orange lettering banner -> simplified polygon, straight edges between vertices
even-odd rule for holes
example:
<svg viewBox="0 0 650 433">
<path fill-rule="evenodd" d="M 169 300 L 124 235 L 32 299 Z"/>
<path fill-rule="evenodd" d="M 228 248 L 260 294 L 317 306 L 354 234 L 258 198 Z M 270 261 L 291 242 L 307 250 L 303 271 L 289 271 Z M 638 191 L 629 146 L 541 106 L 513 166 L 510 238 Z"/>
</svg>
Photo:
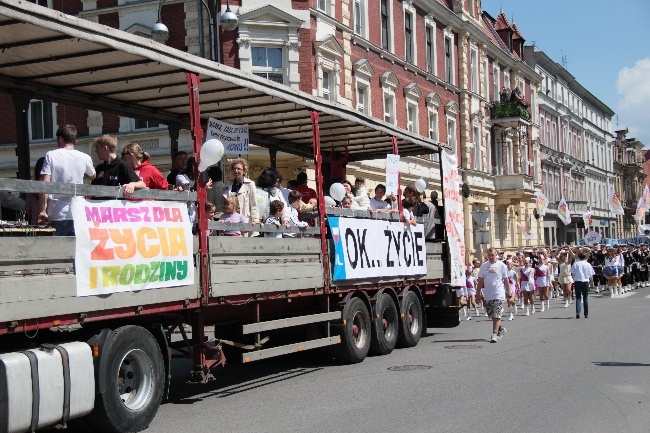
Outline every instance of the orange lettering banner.
<svg viewBox="0 0 650 433">
<path fill-rule="evenodd" d="M 77 296 L 103 295 L 121 292 L 190 285 L 194 283 L 193 246 L 191 224 L 186 203 L 150 201 L 138 202 L 122 200 L 88 200 L 76 196 L 71 203 L 76 236 L 75 269 L 77 285 Z"/>
</svg>

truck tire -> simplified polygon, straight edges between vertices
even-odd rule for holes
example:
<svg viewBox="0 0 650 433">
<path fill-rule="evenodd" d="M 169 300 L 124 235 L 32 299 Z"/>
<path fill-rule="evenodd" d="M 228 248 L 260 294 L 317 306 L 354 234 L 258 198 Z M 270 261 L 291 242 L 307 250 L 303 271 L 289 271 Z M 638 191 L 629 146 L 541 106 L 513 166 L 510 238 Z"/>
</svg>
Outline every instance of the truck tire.
<svg viewBox="0 0 650 433">
<path fill-rule="evenodd" d="M 424 325 L 422 306 L 418 297 L 414 292 L 408 291 L 403 297 L 400 306 L 400 314 L 398 344 L 402 347 L 413 347 L 417 345 L 422 334 Z"/>
<path fill-rule="evenodd" d="M 93 411 L 87 418 L 98 431 L 114 433 L 137 432 L 147 428 L 155 416 L 160 405 L 164 390 L 164 363 L 160 349 L 153 335 L 147 330 L 138 326 L 129 325 L 121 327 L 113 331 L 114 340 L 107 354 L 106 368 L 97 373 L 104 376 L 107 384 L 105 392 L 96 396 L 95 407 Z"/>
<path fill-rule="evenodd" d="M 372 319 L 372 336 L 370 352 L 377 355 L 385 355 L 391 353 L 397 344 L 399 329 L 399 322 L 397 308 L 391 296 L 386 293 L 382 293 L 379 297 L 375 305 L 374 315 Z"/>
<path fill-rule="evenodd" d="M 351 298 L 346 304 L 342 313 L 343 324 L 334 329 L 340 333 L 341 343 L 334 348 L 334 356 L 341 361 L 348 363 L 358 363 L 364 360 L 368 353 L 370 347 L 371 333 L 371 321 L 369 312 L 364 302 L 358 298 Z"/>
</svg>

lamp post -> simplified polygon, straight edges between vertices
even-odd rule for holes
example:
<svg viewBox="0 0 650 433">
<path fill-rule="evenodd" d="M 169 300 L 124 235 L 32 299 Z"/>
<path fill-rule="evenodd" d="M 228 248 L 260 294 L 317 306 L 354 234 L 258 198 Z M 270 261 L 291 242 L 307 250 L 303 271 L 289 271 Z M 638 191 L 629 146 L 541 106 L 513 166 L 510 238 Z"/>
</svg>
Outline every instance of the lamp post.
<svg viewBox="0 0 650 433">
<path fill-rule="evenodd" d="M 213 4 L 215 13 L 214 17 L 211 13 L 206 0 L 197 0 L 198 4 L 197 15 L 198 13 L 199 33 L 199 55 L 205 59 L 203 20 L 204 7 L 208 15 L 209 19 L 209 24 L 208 28 L 209 32 L 210 48 L 209 59 L 220 62 L 218 39 L 219 38 L 216 19 L 217 0 Z M 160 0 L 158 11 L 158 19 L 151 29 L 153 39 L 164 44 L 169 39 L 169 28 L 162 22 L 161 15 L 162 8 L 166 0 Z M 227 4 L 226 11 L 221 15 L 220 22 L 221 28 L 228 31 L 233 30 L 238 26 L 238 18 L 230 9 L 229 0 L 227 0 Z"/>
</svg>

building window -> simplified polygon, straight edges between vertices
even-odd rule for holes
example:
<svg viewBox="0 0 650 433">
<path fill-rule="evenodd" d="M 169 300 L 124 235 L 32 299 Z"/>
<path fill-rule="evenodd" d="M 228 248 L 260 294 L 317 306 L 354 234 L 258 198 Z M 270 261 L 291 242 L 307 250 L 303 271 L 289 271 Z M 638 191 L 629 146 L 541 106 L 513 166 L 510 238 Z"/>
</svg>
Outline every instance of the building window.
<svg viewBox="0 0 650 433">
<path fill-rule="evenodd" d="M 357 110 L 365 114 L 370 115 L 369 92 L 369 87 L 366 83 L 362 84 L 357 81 L 357 105 L 356 103 Z"/>
<path fill-rule="evenodd" d="M 324 99 L 328 100 L 332 100 L 332 95 L 334 92 L 332 91 L 333 85 L 333 80 L 330 74 L 330 71 L 324 70 L 322 72 L 322 80 L 321 95 Z"/>
<path fill-rule="evenodd" d="M 407 103 L 406 112 L 407 110 L 407 128 L 409 131 L 418 134 L 418 114 L 417 105 L 411 103 Z"/>
<path fill-rule="evenodd" d="M 383 102 L 384 110 L 384 121 L 391 124 L 395 124 L 394 107 L 394 96 L 388 93 L 384 93 L 384 104 Z"/>
<path fill-rule="evenodd" d="M 265 47 L 252 47 L 252 73 L 256 75 L 281 84 L 284 84 L 284 79 L 285 73 L 283 63 L 283 52 L 281 48 Z"/>
<path fill-rule="evenodd" d="M 484 144 L 485 142 L 486 156 L 486 161 L 485 172 L 490 173 L 492 173 L 492 169 L 493 165 L 492 161 L 492 157 L 490 141 L 490 134 L 486 132 Z"/>
<path fill-rule="evenodd" d="M 510 79 L 510 74 L 508 71 L 504 71 L 504 85 L 507 89 L 514 90 L 511 88 Z"/>
<path fill-rule="evenodd" d="M 364 36 L 366 35 L 365 28 L 365 10 L 366 12 L 365 3 L 366 0 L 354 0 L 354 7 L 353 11 L 354 15 L 354 32 L 359 35 Z"/>
<path fill-rule="evenodd" d="M 330 14 L 331 8 L 331 0 L 317 0 L 317 9 L 327 14 Z"/>
<path fill-rule="evenodd" d="M 426 38 L 426 52 L 427 72 L 436 75 L 435 60 L 435 27 L 431 26 L 426 26 L 425 30 Z"/>
<path fill-rule="evenodd" d="M 453 51 L 453 40 L 450 36 L 446 36 L 444 41 L 445 57 L 445 75 L 444 80 L 452 84 L 454 83 L 454 77 L 453 70 L 454 66 Z"/>
<path fill-rule="evenodd" d="M 438 125 L 438 115 L 437 111 L 429 110 L 428 128 L 429 138 L 432 140 L 437 142 L 439 140 Z"/>
<path fill-rule="evenodd" d="M 38 5 L 41 6 L 49 8 L 52 8 L 52 0 L 29 0 L 27 1 Z"/>
<path fill-rule="evenodd" d="M 413 35 L 412 20 L 413 18 L 411 12 L 404 12 L 405 42 L 405 60 L 410 63 L 413 63 L 414 56 L 413 55 Z"/>
<path fill-rule="evenodd" d="M 447 142 L 451 149 L 454 154 L 456 154 L 457 150 L 456 149 L 456 124 L 455 119 L 451 118 L 448 117 L 447 122 Z"/>
<path fill-rule="evenodd" d="M 390 51 L 391 47 L 390 42 L 391 37 L 390 32 L 390 13 L 388 4 L 389 0 L 380 0 L 381 2 L 380 6 L 381 22 L 381 45 L 384 50 Z"/>
<path fill-rule="evenodd" d="M 493 83 L 492 81 L 493 89 L 493 102 L 499 102 L 500 100 L 500 88 L 499 83 L 500 77 L 499 75 L 500 71 L 498 65 L 494 65 L 493 68 Z"/>
<path fill-rule="evenodd" d="M 139 119 L 134 119 L 134 129 L 146 129 L 155 128 L 159 127 L 159 123 L 152 121 L 145 120 Z"/>
<path fill-rule="evenodd" d="M 54 121 L 55 112 L 53 103 L 40 100 L 30 101 L 29 112 L 29 121 L 30 141 L 49 139 L 54 138 L 54 131 L 55 119 Z"/>
<path fill-rule="evenodd" d="M 479 93 L 479 77 L 478 58 L 478 54 L 477 50 L 472 48 L 470 54 L 470 71 L 471 87 L 471 91 L 475 93 Z"/>
<path fill-rule="evenodd" d="M 479 171 L 483 171 L 481 149 L 480 136 L 479 127 L 475 126 L 473 128 L 473 138 L 472 136 L 473 144 L 473 153 L 474 153 L 473 157 L 474 161 L 473 162 L 474 170 Z"/>
<path fill-rule="evenodd" d="M 483 64 L 484 62 L 483 69 L 483 95 L 486 100 L 489 100 L 489 65 L 488 60 L 489 59 L 485 58 Z"/>
</svg>

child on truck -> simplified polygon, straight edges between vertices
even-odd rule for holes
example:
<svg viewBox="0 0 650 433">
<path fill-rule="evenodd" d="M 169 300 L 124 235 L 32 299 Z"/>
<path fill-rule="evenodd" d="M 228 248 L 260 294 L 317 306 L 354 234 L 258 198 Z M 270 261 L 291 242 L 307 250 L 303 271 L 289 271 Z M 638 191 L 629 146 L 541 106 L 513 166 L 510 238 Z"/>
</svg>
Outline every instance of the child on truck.
<svg viewBox="0 0 650 433">
<path fill-rule="evenodd" d="M 413 210 L 415 207 L 415 201 L 410 198 L 406 198 L 402 200 L 404 223 L 407 225 L 416 226 L 417 222 L 415 217 L 413 214 Z"/>
<path fill-rule="evenodd" d="M 224 212 L 219 219 L 229 224 L 236 223 L 245 223 L 246 221 L 243 215 L 238 213 L 239 207 L 239 202 L 236 196 L 230 196 L 225 199 L 224 208 Z M 237 230 L 225 230 L 220 233 L 224 236 L 234 236 L 241 237 L 242 235 L 241 231 Z"/>
<path fill-rule="evenodd" d="M 289 200 L 289 204 L 290 216 L 289 221 L 291 226 L 296 227 L 304 228 L 308 226 L 307 222 L 300 221 L 298 214 L 298 210 L 301 206 L 302 194 L 298 191 L 291 191 L 288 196 Z M 284 233 L 282 237 L 296 237 L 296 233 Z"/>
<path fill-rule="evenodd" d="M 288 228 L 290 227 L 289 221 L 285 221 L 284 225 L 281 222 L 282 215 L 284 210 L 284 204 L 279 200 L 273 200 L 269 205 L 269 215 L 265 222 L 266 225 L 275 225 L 278 229 L 283 225 Z M 265 233 L 265 237 L 282 238 L 282 233 L 278 232 L 276 233 Z"/>
</svg>

